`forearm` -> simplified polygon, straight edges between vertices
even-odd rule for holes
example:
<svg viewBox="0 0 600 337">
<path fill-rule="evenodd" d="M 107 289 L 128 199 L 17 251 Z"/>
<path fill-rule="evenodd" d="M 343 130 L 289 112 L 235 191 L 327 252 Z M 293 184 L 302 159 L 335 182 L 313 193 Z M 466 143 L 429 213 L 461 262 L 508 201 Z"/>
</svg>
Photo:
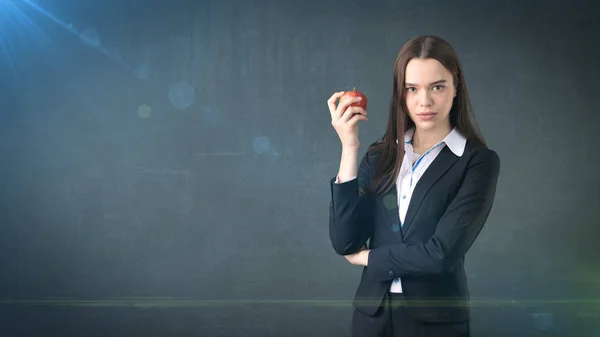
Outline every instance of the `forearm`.
<svg viewBox="0 0 600 337">
<path fill-rule="evenodd" d="M 358 148 L 343 148 L 341 157 L 340 161 L 340 165 L 337 177 L 338 177 L 338 183 L 343 183 L 353 179 L 357 176 L 358 166 L 357 164 L 358 160 Z"/>
</svg>

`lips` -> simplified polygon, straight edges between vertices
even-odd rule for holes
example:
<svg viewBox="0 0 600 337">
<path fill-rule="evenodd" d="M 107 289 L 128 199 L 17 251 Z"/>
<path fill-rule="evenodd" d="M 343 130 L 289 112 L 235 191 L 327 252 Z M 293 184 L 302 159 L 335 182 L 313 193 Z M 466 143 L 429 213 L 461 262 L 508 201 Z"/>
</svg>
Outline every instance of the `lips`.
<svg viewBox="0 0 600 337">
<path fill-rule="evenodd" d="M 429 112 L 425 112 L 427 113 L 421 113 L 417 114 L 417 116 L 420 120 L 425 121 L 429 121 L 434 119 L 437 114 L 438 113 Z"/>
</svg>

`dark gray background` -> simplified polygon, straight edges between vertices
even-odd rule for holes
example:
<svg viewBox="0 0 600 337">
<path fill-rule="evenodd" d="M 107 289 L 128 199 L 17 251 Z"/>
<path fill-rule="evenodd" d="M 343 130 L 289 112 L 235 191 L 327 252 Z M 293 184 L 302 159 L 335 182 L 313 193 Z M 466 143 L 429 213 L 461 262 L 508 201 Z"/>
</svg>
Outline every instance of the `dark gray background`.
<svg viewBox="0 0 600 337">
<path fill-rule="evenodd" d="M 485 228 L 466 258 L 473 304 L 473 336 L 600 336 L 599 206 L 598 77 L 598 26 L 592 2 L 448 1 L 116 1 L 39 0 L 38 4 L 49 14 L 15 0 L 23 15 L 18 19 L 5 8 L 0 24 L 3 41 L 0 86 L 0 215 L 0 336 L 345 336 L 353 309 L 350 305 L 361 271 L 333 252 L 328 239 L 329 181 L 338 171 L 341 147 L 325 103 L 332 92 L 356 87 L 369 97 L 369 121 L 360 125 L 361 153 L 385 131 L 395 58 L 402 45 L 415 35 L 438 34 L 452 43 L 461 59 L 477 119 L 489 146 L 498 152 L 502 165 L 495 205 Z M 180 88 L 194 89 L 188 96 Z"/>
</svg>

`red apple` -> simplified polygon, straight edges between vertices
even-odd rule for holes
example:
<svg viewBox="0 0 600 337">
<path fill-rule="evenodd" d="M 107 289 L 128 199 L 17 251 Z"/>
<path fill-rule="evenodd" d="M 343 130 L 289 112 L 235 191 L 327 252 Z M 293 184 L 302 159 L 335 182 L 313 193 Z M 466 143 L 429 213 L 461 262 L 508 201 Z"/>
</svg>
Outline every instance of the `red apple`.
<svg viewBox="0 0 600 337">
<path fill-rule="evenodd" d="M 356 91 L 356 89 L 354 86 L 353 91 L 348 91 L 343 94 L 340 98 L 340 102 L 344 97 L 348 96 L 353 97 L 361 97 L 362 99 L 361 101 L 350 104 L 350 106 L 357 106 L 362 107 L 365 111 L 367 107 L 367 98 L 362 92 Z"/>
</svg>

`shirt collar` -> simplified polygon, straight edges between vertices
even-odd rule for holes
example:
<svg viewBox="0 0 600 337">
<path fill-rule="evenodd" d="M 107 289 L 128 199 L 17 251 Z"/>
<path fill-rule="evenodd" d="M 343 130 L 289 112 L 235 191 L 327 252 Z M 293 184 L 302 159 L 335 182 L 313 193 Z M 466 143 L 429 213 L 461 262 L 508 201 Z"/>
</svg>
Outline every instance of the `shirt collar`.
<svg viewBox="0 0 600 337">
<path fill-rule="evenodd" d="M 464 152 L 467 140 L 460 132 L 455 126 L 442 141 L 445 143 L 456 156 L 462 156 Z M 414 134 L 415 128 L 413 127 L 405 132 L 404 138 L 405 144 L 410 144 L 412 140 Z M 398 143 L 398 140 L 395 141 Z"/>
</svg>

